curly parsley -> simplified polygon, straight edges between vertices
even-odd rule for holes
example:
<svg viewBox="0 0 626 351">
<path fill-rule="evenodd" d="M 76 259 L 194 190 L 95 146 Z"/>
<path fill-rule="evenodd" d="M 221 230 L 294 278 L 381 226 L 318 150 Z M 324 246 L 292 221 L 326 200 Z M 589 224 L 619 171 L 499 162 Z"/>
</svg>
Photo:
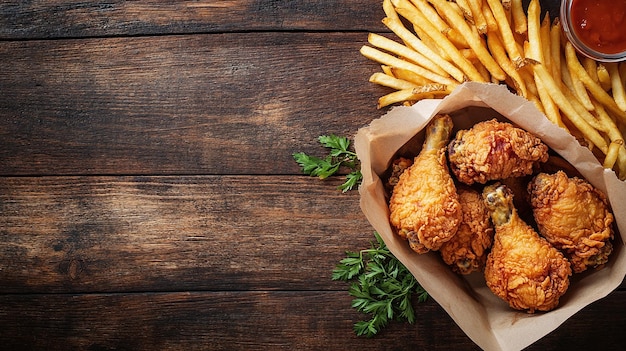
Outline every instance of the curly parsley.
<svg viewBox="0 0 626 351">
<path fill-rule="evenodd" d="M 301 168 L 304 174 L 318 177 L 321 179 L 325 179 L 339 171 L 340 167 L 346 167 L 352 171 L 346 175 L 346 179 L 344 183 L 338 187 L 343 193 L 353 189 L 358 186 L 362 178 L 358 158 L 355 152 L 349 150 L 350 144 L 350 140 L 345 137 L 340 137 L 332 134 L 318 137 L 318 141 L 325 147 L 329 149 L 329 153 L 324 158 L 308 155 L 302 152 L 296 153 L 292 155 Z"/>
<path fill-rule="evenodd" d="M 391 253 L 378 233 L 375 233 L 376 244 L 372 243 L 372 248 L 355 252 L 346 252 L 346 258 L 342 259 L 333 271 L 332 280 L 353 281 L 348 292 L 354 298 L 351 306 L 360 312 L 370 315 L 371 319 L 356 322 L 354 326 L 355 333 L 360 336 L 364 335 L 370 337 L 375 335 L 392 320 L 403 321 L 413 324 L 416 318 L 411 299 L 413 295 L 417 295 L 418 302 L 424 302 L 428 296 L 427 292 L 422 288 L 407 268 Z"/>
</svg>

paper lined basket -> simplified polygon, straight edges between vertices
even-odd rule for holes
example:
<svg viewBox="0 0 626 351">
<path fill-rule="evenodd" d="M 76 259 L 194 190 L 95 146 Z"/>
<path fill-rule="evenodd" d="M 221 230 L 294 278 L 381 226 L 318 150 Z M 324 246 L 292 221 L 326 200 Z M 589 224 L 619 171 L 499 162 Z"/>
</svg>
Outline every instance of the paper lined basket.
<svg viewBox="0 0 626 351">
<path fill-rule="evenodd" d="M 433 299 L 439 303 L 459 326 L 477 345 L 486 350 L 521 350 L 552 331 L 585 306 L 606 296 L 620 285 L 626 274 L 626 252 L 624 248 L 626 225 L 626 183 L 619 180 L 613 171 L 605 170 L 588 148 L 583 147 L 566 131 L 554 125 L 529 102 L 523 98 L 510 93 L 506 87 L 501 85 L 468 82 L 461 85 L 450 95 L 443 99 L 421 101 L 410 107 L 397 107 L 365 128 L 360 129 L 355 137 L 355 148 L 361 163 L 363 179 L 359 192 L 361 209 L 374 228 L 381 236 L 391 251 L 412 273 Z M 394 234 L 389 223 L 389 213 L 381 177 L 388 167 L 396 152 L 411 140 L 420 140 L 420 132 L 437 113 L 450 113 L 457 129 L 469 127 L 478 121 L 495 117 L 508 120 L 539 137 L 551 148 L 575 167 L 592 184 L 607 194 L 615 217 L 617 228 L 613 252 L 607 265 L 601 270 L 590 270 L 572 277 L 570 287 L 554 311 L 530 314 L 512 309 L 489 290 L 481 273 L 464 276 L 457 275 L 442 261 L 437 253 L 419 254 L 412 251 L 405 240 Z"/>
</svg>

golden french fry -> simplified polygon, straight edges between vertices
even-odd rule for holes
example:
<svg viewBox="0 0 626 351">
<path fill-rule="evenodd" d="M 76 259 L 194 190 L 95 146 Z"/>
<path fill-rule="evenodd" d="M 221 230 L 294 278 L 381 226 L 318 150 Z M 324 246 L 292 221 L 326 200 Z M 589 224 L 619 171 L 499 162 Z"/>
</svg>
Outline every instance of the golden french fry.
<svg viewBox="0 0 626 351">
<path fill-rule="evenodd" d="M 539 30 L 539 34 L 541 39 L 541 46 L 543 62 L 549 72 L 553 71 L 552 63 L 551 46 L 550 25 L 550 21 L 549 14 L 546 15 L 541 23 Z"/>
<path fill-rule="evenodd" d="M 522 0 L 511 0 L 511 13 L 513 22 L 513 26 L 516 33 L 521 34 L 526 33 L 527 29 L 527 20 L 522 3 Z"/>
<path fill-rule="evenodd" d="M 494 33 L 498 31 L 498 25 L 491 10 L 488 6 L 482 6 L 482 12 L 486 22 L 487 28 L 487 33 Z"/>
<path fill-rule="evenodd" d="M 436 94 L 446 95 L 450 93 L 449 89 L 444 85 L 438 84 L 434 84 L 421 87 L 399 90 L 380 97 L 378 101 L 377 107 L 380 108 L 396 103 L 407 101 L 416 101 L 435 96 L 439 96 Z"/>
<path fill-rule="evenodd" d="M 399 17 L 391 1 L 392 0 L 383 0 L 383 5 L 382 3 L 383 10 L 387 18 L 390 18 L 394 20 L 399 20 Z"/>
<path fill-rule="evenodd" d="M 535 76 L 535 82 L 538 92 L 539 98 L 544 108 L 544 113 L 549 120 L 554 124 L 563 128 L 567 129 L 563 123 L 560 114 L 559 109 L 552 99 L 551 95 L 545 87 L 543 83 L 538 76 Z"/>
<path fill-rule="evenodd" d="M 381 65 L 381 69 L 383 72 L 383 73 L 392 77 L 395 77 L 395 73 L 394 75 L 393 70 L 390 66 L 385 65 Z"/>
<path fill-rule="evenodd" d="M 613 168 L 617 160 L 620 148 L 624 143 L 624 140 L 617 140 L 611 142 L 603 163 L 603 167 L 609 169 Z"/>
<path fill-rule="evenodd" d="M 449 76 L 448 73 L 428 58 L 420 53 L 406 46 L 378 34 L 370 33 L 368 36 L 368 42 L 372 45 L 380 49 L 382 49 L 419 65 L 435 73 L 444 77 Z"/>
<path fill-rule="evenodd" d="M 473 14 L 469 3 L 468 0 L 454 0 L 456 1 L 450 5 L 457 5 L 461 13 L 469 23 L 474 24 L 475 24 L 475 22 Z"/>
<path fill-rule="evenodd" d="M 602 88 L 606 91 L 609 91 L 611 88 L 611 79 L 608 71 L 605 65 L 603 64 L 598 64 L 596 69 L 596 73 L 598 78 L 598 82 Z"/>
<path fill-rule="evenodd" d="M 577 56 L 575 50 L 571 43 L 567 42 L 565 48 L 565 52 L 568 65 L 572 65 L 572 69 L 576 74 L 577 78 L 581 80 L 592 96 L 593 96 L 618 118 L 619 118 L 622 123 L 626 123 L 626 113 L 619 108 L 611 96 L 606 91 L 601 88 L 599 84 L 594 81 L 580 63 L 577 59 L 573 59 Z"/>
<path fill-rule="evenodd" d="M 543 52 L 543 47 L 540 29 L 540 6 L 538 0 L 531 0 L 528 7 L 527 27 L 528 41 L 529 45 L 528 50 L 524 52 L 526 58 L 538 63 L 544 63 Z"/>
<path fill-rule="evenodd" d="M 499 30 L 503 43 L 510 58 L 517 68 L 523 66 L 524 62 L 523 58 L 519 50 L 512 32 L 511 27 L 507 18 L 503 4 L 500 0 L 486 0 L 498 25 Z M 443 0 L 436 0 L 441 1 Z"/>
<path fill-rule="evenodd" d="M 443 17 L 447 19 L 451 26 L 463 35 L 469 45 L 476 53 L 479 59 L 493 77 L 500 81 L 504 81 L 507 78 L 504 72 L 490 55 L 480 37 L 473 31 L 471 29 L 467 22 L 452 9 L 446 0 L 428 0 L 437 10 L 441 12 Z"/>
<path fill-rule="evenodd" d="M 611 89 L 612 95 L 616 103 L 621 110 L 626 111 L 626 97 L 625 88 L 622 83 L 622 79 L 620 76 L 619 68 L 617 63 L 607 63 L 606 66 L 607 67 L 611 82 Z"/>
<path fill-rule="evenodd" d="M 509 59 L 497 33 L 493 33 L 487 36 L 487 45 L 495 60 L 511 79 L 518 94 L 526 98 L 528 97 L 528 92 L 525 84 L 519 72 L 513 63 Z"/>
<path fill-rule="evenodd" d="M 400 79 L 414 83 L 418 85 L 425 85 L 430 84 L 433 82 L 411 71 L 403 69 L 395 68 L 392 69 L 393 74 L 396 78 Z"/>
<path fill-rule="evenodd" d="M 412 89 L 418 87 L 418 84 L 413 83 L 408 81 L 391 76 L 380 72 L 376 72 L 369 77 L 369 82 L 388 87 L 398 90 L 408 89 Z"/>
<path fill-rule="evenodd" d="M 465 75 L 462 71 L 439 55 L 439 54 L 431 49 L 421 40 L 407 29 L 400 20 L 394 20 L 390 18 L 383 19 L 383 23 L 393 32 L 408 45 L 426 57 L 430 58 L 435 65 L 439 66 L 444 71 L 446 72 L 456 80 L 462 82 L 467 79 Z"/>
<path fill-rule="evenodd" d="M 426 19 L 422 13 L 406 0 L 393 0 L 396 7 L 396 11 L 410 22 L 417 28 L 419 27 L 426 35 L 430 37 L 443 52 L 445 52 L 449 59 L 457 65 L 468 78 L 470 81 L 485 82 L 480 74 L 468 59 L 467 60 L 448 38 L 440 32 Z"/>
<path fill-rule="evenodd" d="M 396 57 L 372 47 L 366 46 L 362 46 L 360 53 L 364 56 L 379 63 L 412 71 L 434 82 L 447 85 L 454 86 L 459 85 L 453 79 L 439 75 L 421 66 Z"/>
<path fill-rule="evenodd" d="M 594 109 L 593 105 L 584 84 L 578 77 L 573 67 L 577 67 L 576 63 L 577 61 L 579 63 L 576 55 L 570 55 L 565 57 L 566 65 L 561 67 L 561 75 L 563 83 L 573 92 L 574 92 L 580 102 L 586 109 L 590 111 Z M 569 60 L 577 60 L 574 62 L 570 63 Z"/>
<path fill-rule="evenodd" d="M 561 52 L 560 37 L 562 29 L 560 21 L 558 17 L 554 19 L 554 20 L 550 29 L 550 53 L 552 64 L 552 68 L 551 73 L 557 83 L 561 81 Z"/>
<path fill-rule="evenodd" d="M 474 20 L 474 24 L 478 30 L 479 34 L 485 34 L 488 32 L 488 28 L 487 21 L 483 12 L 483 0 L 467 0 Z"/>
</svg>

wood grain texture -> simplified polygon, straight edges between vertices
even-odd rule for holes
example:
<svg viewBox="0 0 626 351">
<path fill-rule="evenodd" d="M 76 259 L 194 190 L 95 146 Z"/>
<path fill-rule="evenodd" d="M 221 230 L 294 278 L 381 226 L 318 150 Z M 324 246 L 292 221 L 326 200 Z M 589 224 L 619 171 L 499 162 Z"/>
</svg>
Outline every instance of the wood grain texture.
<svg viewBox="0 0 626 351">
<path fill-rule="evenodd" d="M 217 290 L 257 290 L 261 289 L 310 290 L 336 289 L 344 284 L 330 282 L 331 271 L 346 251 L 367 248 L 374 239 L 373 231 L 358 207 L 358 194 L 343 194 L 334 188 L 342 181 L 334 178 L 323 182 L 310 177 L 252 176 L 209 176 L 203 177 L 82 177 L 0 178 L 0 266 L 2 270 L 0 293 L 34 293 Z"/>
<path fill-rule="evenodd" d="M 361 0 L 354 1 L 338 0 L 304 1 L 244 0 L 227 1 L 219 0 L 184 1 L 125 1 L 117 0 L 102 2 L 84 1 L 55 0 L 51 1 L 25 1 L 0 3 L 0 39 L 66 38 L 72 37 L 133 36 L 140 35 L 260 31 L 330 30 L 334 31 L 379 30 L 384 29 L 380 21 L 384 14 L 379 3 Z"/>
<path fill-rule="evenodd" d="M 363 34 L 295 33 L 256 33 L 252 34 L 234 34 L 14 42 L 0 42 L 0 58 L 4 72 L 0 77 L 0 144 L 0 175 L 150 174 L 295 174 L 300 173 L 290 154 L 296 152 L 321 153 L 316 137 L 328 133 L 351 135 L 382 113 L 375 108 L 375 101 L 386 89 L 367 83 L 367 77 L 378 68 L 357 53 L 367 36 Z"/>
<path fill-rule="evenodd" d="M 2 332 L 0 339 L 3 349 L 90 350 L 281 350 L 344 350 L 357 348 L 361 350 L 479 350 L 433 300 L 417 305 L 417 320 L 414 325 L 393 323 L 379 336 L 369 339 L 356 337 L 352 331 L 352 324 L 364 317 L 349 307 L 351 299 L 345 292 L 324 292 L 245 291 L 241 292 L 190 292 L 151 294 L 27 295 L 0 295 Z M 591 305 L 566 322 L 562 326 L 526 350 L 576 350 L 590 342 L 598 349 L 613 350 L 617 345 L 626 345 L 626 338 L 622 330 L 625 317 L 615 316 L 615 309 L 626 310 L 626 292 L 611 294 L 606 300 Z M 598 336 L 613 335 L 609 339 Z M 590 319 L 597 322 L 589 324 Z"/>
</svg>

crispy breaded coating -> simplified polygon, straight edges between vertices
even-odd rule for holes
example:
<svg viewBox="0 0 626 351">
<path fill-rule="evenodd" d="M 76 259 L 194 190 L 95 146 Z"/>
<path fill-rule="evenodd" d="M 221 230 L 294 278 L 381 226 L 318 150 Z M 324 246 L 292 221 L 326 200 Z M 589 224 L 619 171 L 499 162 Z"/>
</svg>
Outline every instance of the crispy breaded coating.
<svg viewBox="0 0 626 351">
<path fill-rule="evenodd" d="M 443 244 L 440 249 L 440 253 L 445 263 L 451 266 L 452 270 L 460 274 L 469 274 L 473 272 L 483 270 L 488 252 L 493 240 L 493 227 L 490 220 L 489 213 L 483 201 L 482 196 L 479 192 L 469 187 L 463 186 L 456 186 L 462 213 L 462 220 L 456 234 L 448 241 Z"/>
<path fill-rule="evenodd" d="M 553 174 L 539 173 L 528 186 L 534 217 L 540 232 L 551 244 L 565 252 L 571 263 L 574 273 L 583 272 L 589 267 L 597 267 L 607 262 L 612 249 L 613 227 L 614 217 L 609 208 L 605 195 L 586 181 L 577 177 L 568 177 L 565 172 L 559 171 Z"/>
<path fill-rule="evenodd" d="M 450 168 L 459 181 L 470 185 L 476 182 L 484 184 L 488 181 L 521 176 L 531 174 L 537 165 L 548 160 L 548 148 L 541 140 L 530 133 L 514 126 L 510 123 L 498 121 L 494 119 L 478 123 L 468 130 L 460 130 L 456 135 L 455 139 L 450 142 L 448 149 L 448 155 L 450 163 Z"/>
<path fill-rule="evenodd" d="M 452 127 L 452 121 L 448 115 L 436 116 L 426 129 L 426 139 L 419 155 L 415 157 L 413 164 L 401 174 L 390 199 L 390 222 L 400 236 L 408 239 L 410 247 L 418 253 L 423 253 L 433 250 L 437 250 L 456 233 L 461 220 L 461 210 L 455 185 L 447 167 L 445 151 Z"/>
<path fill-rule="evenodd" d="M 513 204 L 511 191 L 504 185 L 496 184 L 485 187 L 483 197 L 490 212 L 495 229 L 494 243 L 488 257 L 484 274 L 487 285 L 493 293 L 505 301 L 514 309 L 525 310 L 530 313 L 537 311 L 548 311 L 558 306 L 560 297 L 566 292 L 569 286 L 569 278 L 572 272 L 570 264 L 563 254 L 544 239 L 530 226 L 519 218 Z"/>
</svg>

